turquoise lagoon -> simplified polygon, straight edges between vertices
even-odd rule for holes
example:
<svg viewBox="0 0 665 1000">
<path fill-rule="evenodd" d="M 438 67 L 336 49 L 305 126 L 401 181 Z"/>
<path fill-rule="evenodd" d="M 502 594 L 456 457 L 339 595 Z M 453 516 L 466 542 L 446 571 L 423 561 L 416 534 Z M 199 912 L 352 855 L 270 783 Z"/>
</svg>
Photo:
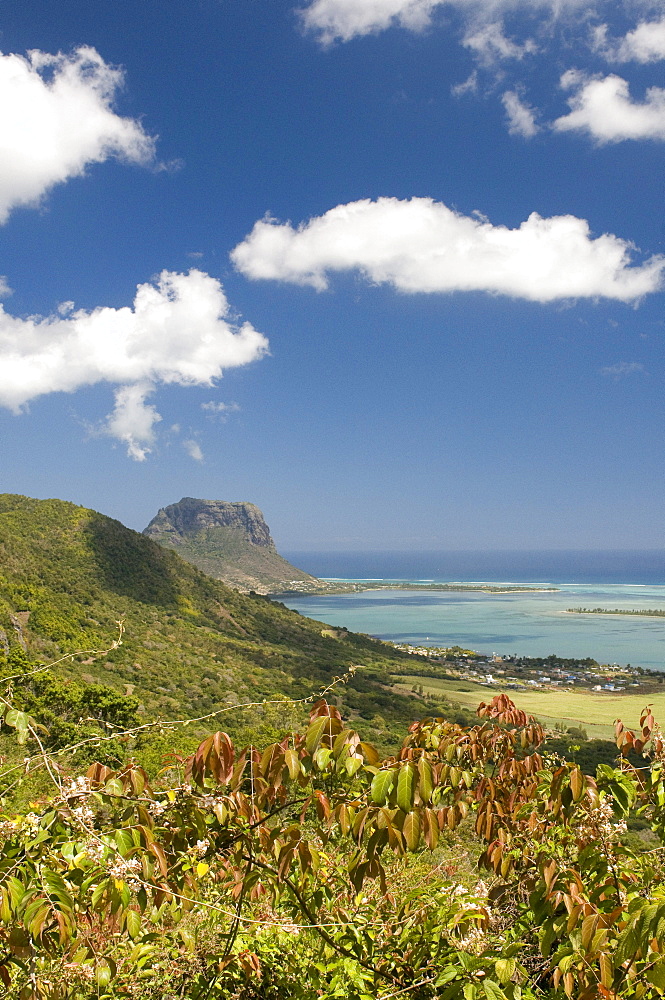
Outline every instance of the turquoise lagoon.
<svg viewBox="0 0 665 1000">
<path fill-rule="evenodd" d="M 515 586 L 558 587 L 557 592 L 498 594 L 441 591 L 373 590 L 339 595 L 290 597 L 283 602 L 303 614 L 331 625 L 369 634 L 396 642 L 430 646 L 459 645 L 486 653 L 579 658 L 591 657 L 602 663 L 627 664 L 665 671 L 665 618 L 567 614 L 566 609 L 572 607 L 592 607 L 665 610 L 665 586 L 656 584 L 580 583 L 520 580 Z M 494 584 L 512 585 L 510 580 L 490 580 Z"/>
</svg>

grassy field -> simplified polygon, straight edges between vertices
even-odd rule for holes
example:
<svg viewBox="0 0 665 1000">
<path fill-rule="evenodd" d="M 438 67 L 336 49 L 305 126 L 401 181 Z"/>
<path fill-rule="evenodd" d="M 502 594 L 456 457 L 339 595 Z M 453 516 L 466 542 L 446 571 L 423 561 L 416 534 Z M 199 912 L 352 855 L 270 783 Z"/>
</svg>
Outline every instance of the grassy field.
<svg viewBox="0 0 665 1000">
<path fill-rule="evenodd" d="M 589 737 L 612 738 L 614 734 L 613 722 L 620 717 L 628 727 L 638 726 L 641 709 L 647 704 L 651 704 L 656 719 L 665 723 L 665 692 L 648 695 L 601 692 L 552 690 L 515 691 L 505 690 L 519 707 L 534 715 L 544 724 L 551 725 L 581 726 L 587 730 Z M 410 692 L 414 684 L 422 685 L 424 693 L 442 696 L 449 701 L 459 702 L 462 707 L 474 709 L 480 701 L 487 701 L 502 690 L 499 686 L 488 687 L 468 681 L 444 680 L 428 677 L 411 676 L 397 679 L 396 688 Z"/>
</svg>

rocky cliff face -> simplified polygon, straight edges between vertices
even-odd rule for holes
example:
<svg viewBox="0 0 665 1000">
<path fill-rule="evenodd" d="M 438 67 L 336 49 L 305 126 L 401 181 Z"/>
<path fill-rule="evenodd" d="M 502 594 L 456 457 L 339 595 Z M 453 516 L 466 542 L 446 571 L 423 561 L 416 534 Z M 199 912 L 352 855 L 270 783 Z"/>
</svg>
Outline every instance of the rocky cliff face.
<svg viewBox="0 0 665 1000">
<path fill-rule="evenodd" d="M 209 529 L 220 528 L 231 528 L 241 532 L 248 543 L 276 551 L 269 529 L 259 508 L 253 504 L 246 502 L 211 501 L 185 497 L 178 502 L 161 509 L 144 530 L 144 534 L 159 542 L 177 545 Z"/>
<path fill-rule="evenodd" d="M 209 575 L 240 590 L 262 593 L 276 593 L 288 591 L 308 591 L 326 589 L 326 584 L 293 566 L 278 554 L 260 508 L 248 502 L 229 502 L 184 498 L 179 502 L 162 508 L 143 532 L 161 545 L 175 549 L 181 557 L 192 563 Z"/>
</svg>

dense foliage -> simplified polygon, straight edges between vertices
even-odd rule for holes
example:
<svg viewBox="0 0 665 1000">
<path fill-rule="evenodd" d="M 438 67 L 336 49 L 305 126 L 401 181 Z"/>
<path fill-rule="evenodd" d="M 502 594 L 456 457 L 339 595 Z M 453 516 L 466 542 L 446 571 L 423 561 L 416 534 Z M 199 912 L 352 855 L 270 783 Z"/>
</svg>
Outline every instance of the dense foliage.
<svg viewBox="0 0 665 1000">
<path fill-rule="evenodd" d="M 556 996 L 655 999 L 665 988 L 665 903 L 661 851 L 665 837 L 665 782 L 663 742 L 648 711 L 637 734 L 617 726 L 618 745 L 644 755 L 638 768 L 624 760 L 615 767 L 601 766 L 595 779 L 544 752 L 543 730 L 503 695 L 480 707 L 478 721 L 470 727 L 431 717 L 411 726 L 397 755 L 384 758 L 343 721 L 338 709 L 321 699 L 312 707 L 308 726 L 266 746 L 237 748 L 224 732 L 212 734 L 188 757 L 172 760 L 154 783 L 137 760 L 115 769 L 95 762 L 83 774 L 65 773 L 62 754 L 49 753 L 35 721 L 4 698 L 3 724 L 27 742 L 29 767 L 42 767 L 53 783 L 51 796 L 18 814 L 5 814 L 0 829 L 0 977 L 10 997 L 74 1000 L 85 997 L 148 998 L 158 987 L 163 998 L 380 998 L 526 1000 Z M 626 846 L 625 820 L 638 813 L 652 830 L 658 849 L 645 852 Z M 482 877 L 466 859 L 475 850 Z"/>
</svg>

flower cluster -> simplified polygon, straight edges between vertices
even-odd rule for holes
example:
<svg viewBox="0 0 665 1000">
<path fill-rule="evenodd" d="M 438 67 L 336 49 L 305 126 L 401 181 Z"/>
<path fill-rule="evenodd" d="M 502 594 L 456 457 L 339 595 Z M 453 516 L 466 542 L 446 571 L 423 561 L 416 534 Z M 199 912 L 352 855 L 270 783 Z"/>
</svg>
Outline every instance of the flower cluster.
<svg viewBox="0 0 665 1000">
<path fill-rule="evenodd" d="M 170 803 L 167 801 L 161 801 L 153 800 L 148 807 L 148 811 L 152 817 L 157 818 L 161 816 L 169 807 Z"/>
<path fill-rule="evenodd" d="M 14 836 L 19 831 L 19 825 L 16 821 L 6 820 L 0 822 L 0 837 L 7 838 Z"/>
<path fill-rule="evenodd" d="M 19 817 L 14 821 L 15 831 L 20 831 L 23 837 L 29 838 L 36 836 L 40 828 L 40 817 L 31 811 L 23 817 Z"/>
<path fill-rule="evenodd" d="M 482 908 L 487 898 L 487 885 L 482 881 L 478 881 L 471 890 L 459 883 L 452 891 L 456 906 L 462 914 L 469 913 L 468 917 L 462 915 L 458 925 L 458 935 L 455 941 L 456 946 L 462 950 L 476 954 L 483 950 L 486 940 L 486 931 L 485 926 L 488 916 Z"/>
<path fill-rule="evenodd" d="M 90 792 L 91 788 L 89 779 L 85 776 L 80 776 L 71 781 L 68 785 L 63 786 L 62 791 L 62 798 L 66 800 L 72 798 L 83 796 Z"/>
<path fill-rule="evenodd" d="M 88 804 L 84 803 L 71 810 L 72 815 L 81 825 L 88 826 L 94 822 L 94 813 Z"/>
<path fill-rule="evenodd" d="M 88 858 L 92 861 L 99 864 L 103 861 L 106 853 L 106 848 L 103 842 L 99 840 L 93 840 L 91 839 L 86 842 L 83 849 Z"/>
<path fill-rule="evenodd" d="M 189 848 L 189 853 L 193 854 L 199 857 L 204 856 L 210 847 L 210 843 L 207 838 L 202 840 L 198 840 L 195 845 Z"/>
<path fill-rule="evenodd" d="M 608 800 L 604 800 L 597 806 L 588 810 L 586 818 L 576 826 L 577 839 L 586 841 L 600 838 L 606 842 L 627 831 L 627 823 L 623 820 L 616 821 L 611 804 Z"/>
<path fill-rule="evenodd" d="M 137 858 L 130 858 L 128 859 L 117 856 L 109 866 L 108 872 L 111 877 L 120 881 L 126 882 L 129 887 L 136 891 L 141 887 L 141 880 L 135 877 L 141 872 L 142 868 L 141 861 Z"/>
</svg>

